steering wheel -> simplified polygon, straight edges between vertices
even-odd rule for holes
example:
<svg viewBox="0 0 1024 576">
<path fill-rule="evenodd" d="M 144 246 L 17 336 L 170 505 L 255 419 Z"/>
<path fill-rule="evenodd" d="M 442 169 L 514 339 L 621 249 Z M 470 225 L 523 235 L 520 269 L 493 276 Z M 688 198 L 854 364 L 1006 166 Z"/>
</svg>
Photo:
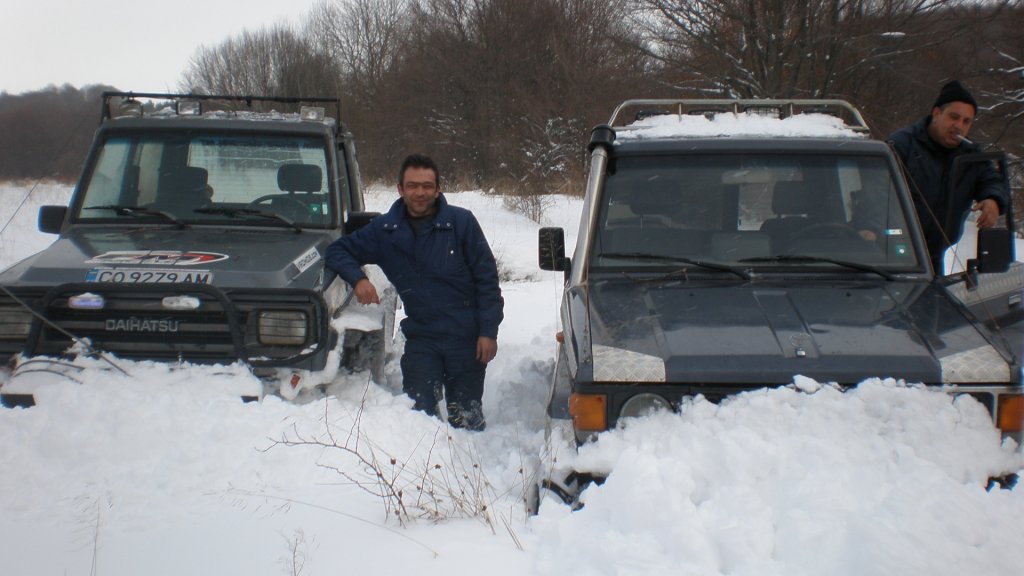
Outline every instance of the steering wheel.
<svg viewBox="0 0 1024 576">
<path fill-rule="evenodd" d="M 258 197 L 248 204 L 247 208 L 257 210 L 263 210 L 262 204 L 270 205 L 267 208 L 280 208 L 275 211 L 293 220 L 304 220 L 308 209 L 304 203 L 297 199 L 289 195 L 277 194 L 271 194 Z"/>
<path fill-rule="evenodd" d="M 790 242 L 810 239 L 829 239 L 848 240 L 865 241 L 856 229 L 844 223 L 834 222 L 821 223 L 813 224 L 792 234 L 790 238 Z"/>
</svg>

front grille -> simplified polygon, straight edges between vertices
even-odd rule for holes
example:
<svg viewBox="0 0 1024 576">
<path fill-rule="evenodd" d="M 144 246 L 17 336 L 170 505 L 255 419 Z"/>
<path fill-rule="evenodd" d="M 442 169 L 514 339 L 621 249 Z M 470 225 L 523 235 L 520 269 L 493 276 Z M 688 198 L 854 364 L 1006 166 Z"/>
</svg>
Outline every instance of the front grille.
<svg viewBox="0 0 1024 576">
<path fill-rule="evenodd" d="M 30 340 L 26 352 L 31 355 L 62 355 L 78 340 L 87 340 L 94 349 L 126 358 L 172 361 L 181 360 L 199 363 L 228 363 L 241 360 L 257 365 L 285 365 L 307 357 L 329 339 L 323 301 L 316 293 L 300 290 L 257 290 L 223 291 L 208 285 L 128 285 L 91 283 L 66 285 L 51 290 L 38 304 L 47 320 Z M 309 320 L 307 341 L 297 346 L 261 346 L 256 335 L 256 317 L 260 310 L 303 310 Z M 198 299 L 197 309 L 179 310 L 165 308 L 162 302 L 165 297 L 184 295 Z M 71 298 L 87 292 L 104 298 L 100 309 L 78 309 L 71 306 Z"/>
<path fill-rule="evenodd" d="M 166 310 L 162 304 L 163 297 L 182 294 L 166 287 L 101 285 L 92 284 L 84 290 L 79 285 L 65 286 L 50 292 L 43 303 L 44 313 L 48 321 L 42 328 L 31 354 L 59 355 L 73 344 L 72 336 L 87 340 L 98 349 L 124 357 L 162 360 L 179 359 L 199 361 L 238 356 L 239 351 L 232 337 L 232 326 L 238 322 L 228 301 L 209 288 L 184 293 L 199 299 L 200 305 L 197 310 Z M 103 296 L 103 309 L 75 309 L 70 306 L 69 299 L 86 291 Z"/>
</svg>

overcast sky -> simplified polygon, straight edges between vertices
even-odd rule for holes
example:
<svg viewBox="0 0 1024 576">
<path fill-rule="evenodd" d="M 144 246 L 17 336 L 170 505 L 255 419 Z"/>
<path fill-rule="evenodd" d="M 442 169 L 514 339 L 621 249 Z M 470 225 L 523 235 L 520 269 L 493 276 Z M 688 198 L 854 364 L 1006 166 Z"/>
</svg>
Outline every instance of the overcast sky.
<svg viewBox="0 0 1024 576">
<path fill-rule="evenodd" d="M 16 94 L 67 83 L 80 87 L 87 84 L 107 84 L 126 91 L 174 91 L 191 57 L 201 45 L 213 46 L 245 29 L 253 30 L 278 23 L 300 24 L 317 0 L 137 0 L 0 0 L 0 91 Z"/>
</svg>

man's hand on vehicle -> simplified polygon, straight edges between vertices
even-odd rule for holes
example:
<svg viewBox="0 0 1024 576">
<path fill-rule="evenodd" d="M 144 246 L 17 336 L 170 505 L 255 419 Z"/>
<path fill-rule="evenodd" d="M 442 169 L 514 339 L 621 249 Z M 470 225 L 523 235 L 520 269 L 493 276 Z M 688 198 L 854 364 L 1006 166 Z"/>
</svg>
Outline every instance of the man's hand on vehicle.
<svg viewBox="0 0 1024 576">
<path fill-rule="evenodd" d="M 354 288 L 355 297 L 359 303 L 364 305 L 375 304 L 379 304 L 380 302 L 379 296 L 373 284 L 368 279 L 364 278 L 357 282 Z"/>
<path fill-rule="evenodd" d="M 483 336 L 479 336 L 476 349 L 476 359 L 480 362 L 486 364 L 493 360 L 497 352 L 497 340 Z"/>
<path fill-rule="evenodd" d="M 990 228 L 995 226 L 998 220 L 999 212 L 999 206 L 995 200 L 988 198 L 977 203 L 972 207 L 972 211 L 980 212 L 977 218 L 977 224 L 978 228 Z"/>
</svg>

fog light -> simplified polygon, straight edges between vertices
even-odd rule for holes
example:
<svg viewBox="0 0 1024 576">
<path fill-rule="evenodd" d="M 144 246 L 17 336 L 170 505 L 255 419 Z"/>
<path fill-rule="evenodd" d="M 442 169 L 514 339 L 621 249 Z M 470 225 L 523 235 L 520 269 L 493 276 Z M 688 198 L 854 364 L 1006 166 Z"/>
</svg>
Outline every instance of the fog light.
<svg viewBox="0 0 1024 576">
<path fill-rule="evenodd" d="M 671 406 L 669 402 L 659 395 L 647 393 L 632 396 L 623 406 L 620 413 L 620 418 L 639 417 L 645 416 L 660 410 L 671 410 Z"/>
<path fill-rule="evenodd" d="M 258 337 L 261 344 L 272 345 L 291 345 L 296 346 L 303 345 L 307 338 L 307 327 L 306 314 L 301 311 L 261 311 L 258 317 Z"/>
<path fill-rule="evenodd" d="M 80 310 L 96 310 L 103 309 L 105 305 L 105 301 L 103 297 L 99 295 L 91 293 L 85 293 L 69 297 L 68 302 L 68 306 L 73 309 Z"/>
<path fill-rule="evenodd" d="M 197 310 L 201 305 L 201 301 L 198 297 L 190 296 L 177 295 L 164 297 L 161 302 L 163 308 L 171 310 Z"/>
<path fill-rule="evenodd" d="M 26 310 L 19 308 L 10 308 L 6 309 L 0 309 L 0 340 L 23 340 L 27 338 L 31 327 L 32 319 L 31 313 Z"/>
<path fill-rule="evenodd" d="M 575 393 L 570 395 L 569 402 L 569 411 L 572 416 L 575 429 L 586 431 L 603 431 L 607 429 L 606 405 L 607 401 L 605 395 L 592 395 Z"/>
<path fill-rule="evenodd" d="M 998 428 L 1004 433 L 1013 432 L 1021 432 L 1024 428 L 1024 395 L 1004 395 L 999 397 L 997 417 Z"/>
</svg>

